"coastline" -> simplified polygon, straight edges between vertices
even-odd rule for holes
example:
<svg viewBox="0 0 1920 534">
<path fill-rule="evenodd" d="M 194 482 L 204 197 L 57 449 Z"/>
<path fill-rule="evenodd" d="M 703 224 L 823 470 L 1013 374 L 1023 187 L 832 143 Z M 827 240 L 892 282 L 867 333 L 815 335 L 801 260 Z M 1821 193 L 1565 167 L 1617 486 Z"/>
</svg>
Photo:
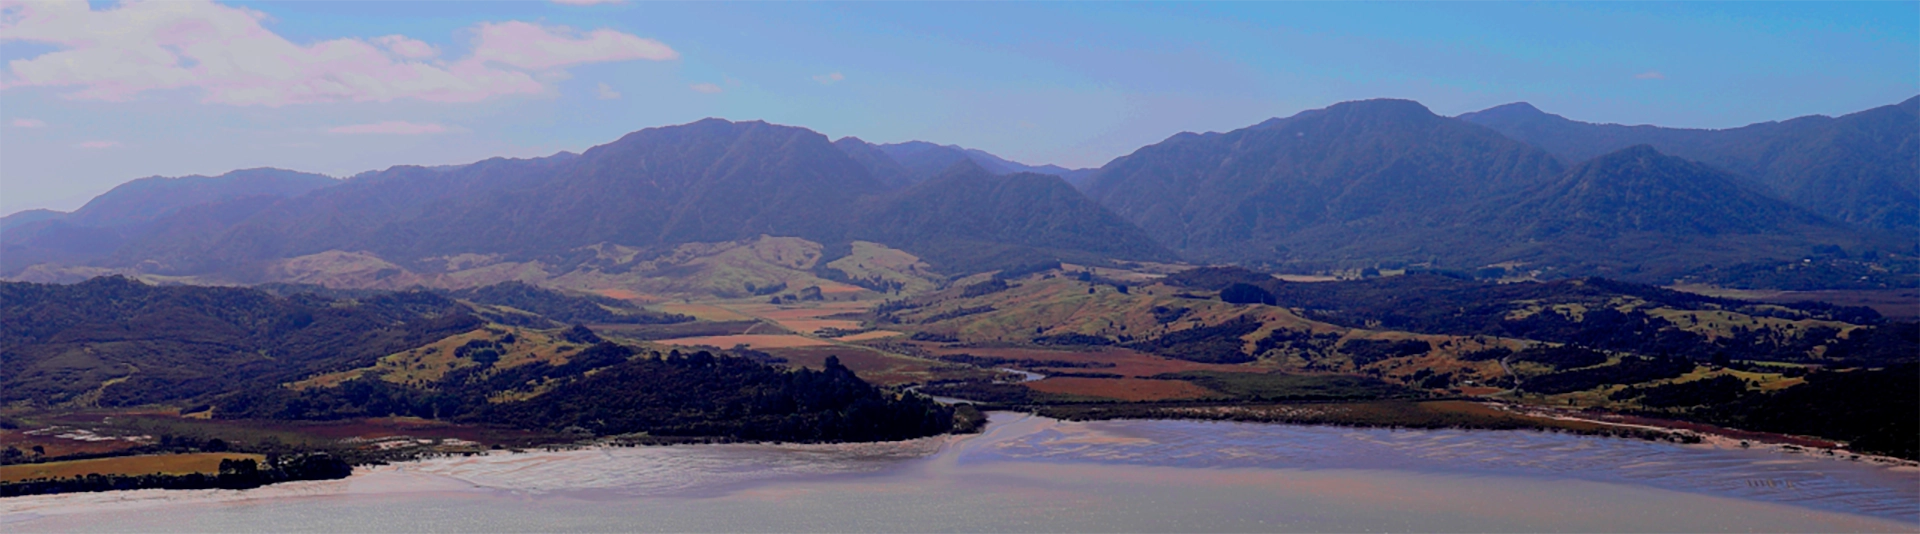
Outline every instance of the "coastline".
<svg viewBox="0 0 1920 534">
<path fill-rule="evenodd" d="M 1150 421 L 1070 421 L 1016 412 L 998 412 L 988 432 L 899 442 L 818 445 L 734 444 L 639 447 L 601 445 L 424 459 L 370 467 L 344 480 L 287 483 L 250 490 L 152 490 L 25 497 L 0 501 L 0 530 L 25 531 L 91 524 L 88 515 L 148 511 L 161 516 L 192 517 L 213 512 L 257 516 L 277 510 L 331 510 L 338 506 L 411 506 L 396 503 L 425 503 L 463 507 L 591 507 L 612 502 L 646 503 L 647 509 L 685 505 L 700 509 L 731 506 L 768 495 L 795 495 L 891 484 L 951 484 L 958 478 L 1077 472 L 1100 477 L 1140 477 L 1149 472 L 1211 480 L 1224 473 L 1264 473 L 1274 481 L 1358 477 L 1376 481 L 1421 480 L 1443 484 L 1492 478 L 1538 487 L 1590 487 L 1609 495 L 1632 494 L 1639 488 L 1748 502 L 1740 506 L 1785 506 L 1887 519 L 1887 503 L 1908 503 L 1908 496 L 1888 500 L 1888 481 L 1920 480 L 1912 469 L 1831 462 L 1836 458 L 1809 456 L 1790 462 L 1767 460 L 1764 452 L 1713 452 L 1717 445 L 1686 446 L 1631 440 L 1592 441 L 1588 436 L 1534 432 L 1401 431 L 1312 425 L 1162 419 Z M 1848 501 L 1835 501 L 1835 488 L 1814 483 L 1836 475 L 1880 494 L 1876 505 L 1847 513 Z M 1726 486 L 1750 477 L 1779 480 L 1779 489 Z M 1818 495 L 1794 495 L 1793 481 Z"/>
</svg>

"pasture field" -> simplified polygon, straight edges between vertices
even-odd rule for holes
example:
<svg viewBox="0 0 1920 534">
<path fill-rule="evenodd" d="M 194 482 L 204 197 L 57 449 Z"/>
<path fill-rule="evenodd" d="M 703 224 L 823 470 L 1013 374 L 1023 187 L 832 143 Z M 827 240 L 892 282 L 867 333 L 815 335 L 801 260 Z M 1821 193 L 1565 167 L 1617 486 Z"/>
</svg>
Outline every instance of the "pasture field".
<svg viewBox="0 0 1920 534">
<path fill-rule="evenodd" d="M 1186 381 L 1131 378 L 1050 377 L 1046 379 L 1023 383 L 1026 387 L 1044 393 L 1085 397 L 1093 397 L 1129 401 L 1153 401 L 1218 397 L 1219 393 Z"/>
<path fill-rule="evenodd" d="M 1064 350 L 1018 347 L 936 347 L 928 351 L 937 356 L 964 354 L 1040 362 L 1051 360 L 1086 363 L 1107 363 L 1115 366 L 1088 370 L 1134 377 L 1149 377 L 1162 374 L 1195 371 L 1241 372 L 1265 372 L 1269 369 L 1239 365 L 1199 363 L 1169 358 L 1118 347 L 1101 347 L 1084 350 Z M 1037 371 L 1045 373 L 1045 367 L 1032 367 Z"/>
<path fill-rule="evenodd" d="M 769 353 L 787 359 L 792 366 L 818 369 L 823 367 L 826 356 L 837 356 L 843 364 L 861 378 L 877 385 L 892 386 L 934 380 L 987 377 L 993 375 L 992 371 L 895 354 L 860 345 L 823 345 L 818 346 L 766 349 Z"/>
<path fill-rule="evenodd" d="M 139 475 L 160 474 L 182 475 L 193 473 L 218 474 L 220 461 L 225 460 L 238 460 L 251 459 L 257 462 L 264 462 L 264 456 L 256 454 L 226 453 L 187 453 L 175 454 L 129 456 L 0 466 L 0 482 L 13 482 L 45 478 L 50 479 L 68 478 L 90 474 L 135 476 Z"/>
<path fill-rule="evenodd" d="M 831 345 L 827 341 L 803 336 L 787 334 L 738 334 L 734 335 L 706 336 L 658 340 L 655 343 L 668 345 L 685 346 L 712 346 L 724 349 L 743 344 L 757 350 Z"/>
</svg>

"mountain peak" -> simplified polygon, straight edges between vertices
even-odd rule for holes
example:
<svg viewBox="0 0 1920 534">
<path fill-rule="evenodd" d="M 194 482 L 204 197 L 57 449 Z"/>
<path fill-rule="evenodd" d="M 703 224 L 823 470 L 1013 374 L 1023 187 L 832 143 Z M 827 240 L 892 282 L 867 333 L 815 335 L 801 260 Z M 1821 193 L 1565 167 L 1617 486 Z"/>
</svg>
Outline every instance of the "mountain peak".
<svg viewBox="0 0 1920 534">
<path fill-rule="evenodd" d="M 1362 114 L 1385 118 L 1404 118 L 1434 116 L 1430 109 L 1416 101 L 1402 99 L 1383 98 L 1343 102 L 1324 108 L 1327 113 L 1341 113 Z"/>
<path fill-rule="evenodd" d="M 1497 129 L 1513 125 L 1545 122 L 1565 121 L 1565 117 L 1545 112 L 1526 102 L 1514 102 L 1493 107 L 1478 111 L 1459 114 L 1456 119 Z"/>
</svg>

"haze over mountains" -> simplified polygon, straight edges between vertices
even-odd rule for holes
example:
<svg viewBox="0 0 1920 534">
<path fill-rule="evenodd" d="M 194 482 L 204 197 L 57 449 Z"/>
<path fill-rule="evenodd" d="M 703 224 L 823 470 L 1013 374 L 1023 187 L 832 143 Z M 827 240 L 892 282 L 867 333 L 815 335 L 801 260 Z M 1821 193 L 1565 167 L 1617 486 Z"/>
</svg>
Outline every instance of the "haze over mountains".
<svg viewBox="0 0 1920 534">
<path fill-rule="evenodd" d="M 1813 117 L 1718 131 L 1580 124 L 1517 103 L 1449 119 L 1405 99 L 1341 103 L 1225 133 L 1181 133 L 1093 170 L 1025 166 L 977 150 L 919 142 L 878 145 L 850 137 L 835 141 L 805 128 L 715 119 L 642 130 L 584 152 L 431 168 L 404 165 L 343 180 L 262 168 L 210 178 L 143 179 L 121 186 L 71 214 L 26 211 L 4 218 L 0 276 L 51 281 L 117 271 L 248 283 L 277 281 L 275 265 L 320 254 L 349 254 L 419 274 L 503 262 L 538 262 L 547 277 L 582 268 L 612 269 L 686 245 L 790 235 L 838 249 L 853 241 L 876 242 L 911 253 L 950 275 L 1056 260 L 1228 262 L 1306 273 L 1408 266 L 1471 271 L 1491 267 L 1549 278 L 1597 274 L 1660 283 L 1726 266 L 1794 262 L 1822 250 L 1895 261 L 1916 254 L 1916 99 L 1837 118 Z"/>
<path fill-rule="evenodd" d="M 1568 161 L 1582 161 L 1633 145 L 1644 144 L 1671 155 L 1702 162 L 1736 174 L 1766 192 L 1838 220 L 1879 229 L 1913 232 L 1920 229 L 1920 135 L 1915 116 L 1920 113 L 1920 96 L 1895 104 L 1837 117 L 1811 116 L 1721 130 L 1684 129 L 1579 122 L 1543 112 L 1526 103 L 1515 103 L 1459 116 L 1461 120 L 1486 126 L 1514 139 L 1536 145 Z"/>
</svg>

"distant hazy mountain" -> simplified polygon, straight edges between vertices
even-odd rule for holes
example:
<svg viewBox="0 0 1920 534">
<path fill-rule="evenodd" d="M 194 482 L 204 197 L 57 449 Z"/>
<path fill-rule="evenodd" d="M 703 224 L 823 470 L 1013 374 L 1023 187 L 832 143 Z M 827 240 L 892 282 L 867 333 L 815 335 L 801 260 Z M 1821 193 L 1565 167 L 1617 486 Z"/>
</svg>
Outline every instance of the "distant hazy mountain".
<svg viewBox="0 0 1920 534">
<path fill-rule="evenodd" d="M 876 145 L 864 141 L 856 137 L 848 136 L 835 141 L 834 145 L 864 167 L 878 180 L 890 188 L 904 188 L 921 180 L 914 173 Z"/>
<path fill-rule="evenodd" d="M 67 216 L 66 221 L 78 225 L 109 227 L 151 221 L 190 206 L 256 196 L 295 197 L 317 189 L 338 185 L 341 181 L 322 175 L 270 168 L 257 168 L 229 172 L 215 177 L 193 176 L 175 178 L 153 177 L 127 182 L 93 199 Z"/>
<path fill-rule="evenodd" d="M 960 161 L 970 161 L 992 174 L 1008 174 L 1022 172 L 1059 176 L 1078 188 L 1097 169 L 1069 169 L 1055 165 L 1034 166 L 1008 160 L 984 151 L 951 145 L 941 145 L 920 141 L 886 144 L 872 144 L 854 137 L 845 137 L 834 143 L 882 179 L 905 184 L 917 183 L 938 176 Z"/>
<path fill-rule="evenodd" d="M 846 209 L 862 195 L 881 191 L 884 186 L 821 135 L 801 128 L 710 119 L 685 125 L 644 129 L 575 156 L 521 160 L 493 159 L 444 171 L 405 166 L 359 176 L 339 187 L 291 201 L 241 223 L 200 256 L 222 263 L 236 264 L 336 250 L 364 250 L 401 263 L 437 256 L 468 253 L 499 254 L 525 259 L 598 243 L 643 247 L 682 242 L 724 241 L 766 234 L 831 239 L 842 235 Z M 187 270 L 205 270 L 213 265 L 192 265 Z"/>
<path fill-rule="evenodd" d="M 1093 176 L 1089 195 L 1144 228 L 1151 236 L 1196 260 L 1258 262 L 1338 260 L 1332 253 L 1357 241 L 1396 242 L 1475 202 L 1538 185 L 1561 172 L 1560 162 L 1545 152 L 1487 129 L 1433 114 L 1418 103 L 1402 100 L 1375 100 L 1344 103 L 1226 133 L 1183 133 L 1113 161 Z M 1396 255 L 1408 257 L 1427 255 L 1414 244 Z"/>
<path fill-rule="evenodd" d="M 1699 161 L 1733 172 L 1766 192 L 1829 217 L 1867 227 L 1911 233 L 1920 227 L 1920 138 L 1920 96 L 1895 105 L 1885 106 L 1839 117 L 1812 116 L 1722 130 L 1683 129 L 1579 122 L 1541 111 L 1522 102 L 1462 115 L 1460 119 L 1492 128 L 1512 138 L 1531 143 L 1575 163 L 1633 145 L 1646 144 L 1668 154 Z"/>
<path fill-rule="evenodd" d="M 448 257 L 473 254 L 509 261 L 542 260 L 563 270 L 580 263 L 579 249 L 605 243 L 643 250 L 667 250 L 679 244 L 727 242 L 766 235 L 799 237 L 821 243 L 844 243 L 854 239 L 884 242 L 926 257 L 943 269 L 990 268 L 1021 259 L 1170 259 L 1168 252 L 1057 178 L 1035 175 L 993 176 L 963 155 L 956 161 L 972 171 L 910 187 L 877 179 L 867 165 L 887 163 L 891 157 L 853 139 L 852 154 L 811 130 L 763 123 L 709 119 L 689 124 L 641 130 L 582 153 L 521 160 L 498 158 L 467 165 L 430 168 L 406 166 L 358 175 L 335 186 L 292 198 L 258 195 L 209 201 L 176 210 L 140 225 L 140 232 L 96 232 L 55 219 L 20 226 L 59 224 L 57 239 L 39 243 L 46 251 L 8 248 L 7 275 L 37 263 L 87 264 L 175 275 L 218 274 L 233 280 L 268 281 L 267 266 L 277 260 L 334 251 L 369 254 L 408 268 L 432 269 Z M 956 253 L 961 250 L 995 250 L 985 256 Z M 878 231 L 869 220 L 890 220 Z"/>
<path fill-rule="evenodd" d="M 1059 177 L 1025 172 L 997 175 L 969 160 L 960 160 L 939 176 L 883 198 L 856 225 L 855 235 L 916 252 L 936 264 L 972 266 L 980 270 L 1048 260 L 1093 261 L 1109 258 L 1168 260 L 1175 256 L 1133 225 L 1089 199 Z"/>
<path fill-rule="evenodd" d="M 0 231 L 17 226 L 42 221 L 60 219 L 66 217 L 69 213 L 46 209 L 30 209 L 0 217 Z"/>
<path fill-rule="evenodd" d="M 77 263 L 107 257 L 129 241 L 165 239 L 191 225 L 217 232 L 224 227 L 207 228 L 207 218 L 234 222 L 278 200 L 341 184 L 340 180 L 316 174 L 268 168 L 233 171 L 219 176 L 151 177 L 131 181 L 109 190 L 70 214 L 36 209 L 7 216 L 0 224 L 0 272 L 12 272 L 22 267 L 45 262 Z"/>
<path fill-rule="evenodd" d="M 1744 261 L 1797 259 L 1820 245 L 1838 245 L 1853 249 L 1878 245 L 1848 226 L 1761 193 L 1729 173 L 1698 163 L 1660 153 L 1648 145 L 1637 145 L 1588 160 L 1550 182 L 1519 194 L 1486 202 L 1459 226 L 1428 232 L 1431 242 L 1450 243 L 1463 264 L 1523 261 L 1531 265 L 1550 265 L 1575 274 L 1595 274 L 1666 281 L 1700 266 Z"/>
</svg>

